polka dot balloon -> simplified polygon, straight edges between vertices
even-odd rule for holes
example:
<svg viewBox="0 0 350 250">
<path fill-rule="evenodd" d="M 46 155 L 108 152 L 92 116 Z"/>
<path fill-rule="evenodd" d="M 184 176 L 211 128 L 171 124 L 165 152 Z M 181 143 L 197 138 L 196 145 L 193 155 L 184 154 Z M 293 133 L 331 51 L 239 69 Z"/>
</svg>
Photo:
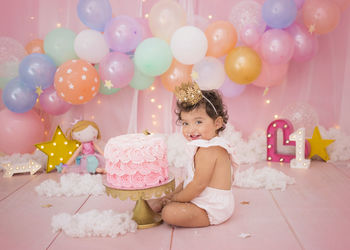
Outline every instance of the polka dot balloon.
<svg viewBox="0 0 350 250">
<path fill-rule="evenodd" d="M 90 64 L 84 60 L 70 60 L 61 65 L 57 70 L 55 76 L 54 84 L 57 94 L 64 100 L 69 103 L 77 105 L 87 103 L 98 93 L 100 85 L 100 81 L 98 73 L 96 69 Z"/>
</svg>

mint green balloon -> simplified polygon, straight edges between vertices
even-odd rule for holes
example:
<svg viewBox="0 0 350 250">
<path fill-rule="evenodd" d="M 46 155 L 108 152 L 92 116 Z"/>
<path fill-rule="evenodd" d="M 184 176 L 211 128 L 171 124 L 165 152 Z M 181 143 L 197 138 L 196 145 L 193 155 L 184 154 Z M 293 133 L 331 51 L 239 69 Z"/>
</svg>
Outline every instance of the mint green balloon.
<svg viewBox="0 0 350 250">
<path fill-rule="evenodd" d="M 118 92 L 120 89 L 121 88 L 117 88 L 111 87 L 112 88 L 105 87 L 104 83 L 101 79 L 100 84 L 99 93 L 103 94 L 104 95 L 111 95 Z M 94 68 L 95 67 L 98 73 L 99 70 L 99 64 L 95 64 Z"/>
<path fill-rule="evenodd" d="M 172 62 L 172 53 L 170 47 L 167 42 L 159 38 L 154 37 L 143 40 L 136 49 L 134 57 L 134 61 L 137 68 L 144 74 L 150 76 L 158 76 L 166 72 L 170 66 Z"/>
<path fill-rule="evenodd" d="M 48 33 L 45 37 L 44 42 L 44 47 L 45 53 L 51 57 L 54 61 L 57 67 L 65 62 L 74 59 L 78 58 L 75 52 L 74 47 L 74 42 L 76 35 L 72 30 L 64 28 L 56 28 Z"/>
<path fill-rule="evenodd" d="M 146 75 L 144 74 L 135 66 L 134 70 L 134 74 L 132 79 L 129 85 L 135 89 L 142 90 L 146 89 L 150 86 L 151 86 L 155 79 L 155 77 Z"/>
</svg>

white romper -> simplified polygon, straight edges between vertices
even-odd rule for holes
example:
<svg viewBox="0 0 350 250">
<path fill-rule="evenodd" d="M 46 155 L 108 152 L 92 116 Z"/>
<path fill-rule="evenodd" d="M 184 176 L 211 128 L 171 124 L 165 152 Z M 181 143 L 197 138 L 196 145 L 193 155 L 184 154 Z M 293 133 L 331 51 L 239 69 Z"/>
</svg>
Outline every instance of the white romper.
<svg viewBox="0 0 350 250">
<path fill-rule="evenodd" d="M 226 190 L 218 189 L 210 187 L 206 187 L 198 197 L 194 198 L 191 202 L 203 209 L 206 210 L 211 225 L 219 224 L 225 221 L 231 217 L 234 211 L 234 198 L 232 190 Z M 232 158 L 232 149 L 223 137 L 215 137 L 210 140 L 195 140 L 188 143 L 188 145 L 196 146 L 193 147 L 192 160 L 197 150 L 197 147 L 202 147 L 219 146 L 227 150 Z M 186 176 L 184 182 L 184 188 L 193 180 L 194 174 L 194 161 L 186 168 Z M 233 168 L 231 165 L 231 172 L 233 176 Z"/>
</svg>

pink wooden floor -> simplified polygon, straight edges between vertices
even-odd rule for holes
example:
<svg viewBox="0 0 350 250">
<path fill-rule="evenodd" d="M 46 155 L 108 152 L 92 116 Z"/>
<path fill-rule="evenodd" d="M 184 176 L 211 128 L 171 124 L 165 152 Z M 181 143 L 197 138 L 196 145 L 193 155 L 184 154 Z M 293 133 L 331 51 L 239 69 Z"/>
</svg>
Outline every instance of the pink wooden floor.
<svg viewBox="0 0 350 250">
<path fill-rule="evenodd" d="M 50 225 L 52 216 L 65 212 L 71 214 L 78 212 L 86 212 L 93 209 L 113 209 L 119 213 L 133 208 L 135 202 L 129 201 L 121 201 L 106 195 L 96 196 L 50 198 L 38 196 L 34 188 L 50 177 L 58 181 L 59 177 L 57 173 L 29 175 L 16 175 L 11 178 L 0 178 L 0 249 L 105 249 L 170 249 L 174 250 L 197 249 L 215 249 L 219 250 L 228 249 L 292 249 L 323 250 L 350 249 L 350 167 L 348 162 L 338 163 L 325 163 L 313 161 L 310 169 L 306 170 L 291 169 L 285 165 L 273 164 L 271 166 L 296 179 L 296 184 L 287 186 L 286 191 L 268 191 L 264 189 L 251 189 L 235 188 L 236 208 L 234 216 L 224 224 L 205 228 L 188 229 L 184 228 L 173 228 L 165 224 L 153 228 L 141 230 L 114 238 L 72 238 L 61 232 L 53 233 Z M 242 233 L 248 233 L 252 236 L 248 238 L 237 237 Z M 266 162 L 254 165 L 256 167 L 266 166 Z M 242 201 L 249 201 L 249 204 L 241 204 Z M 52 207 L 44 207 L 52 203 Z"/>
</svg>

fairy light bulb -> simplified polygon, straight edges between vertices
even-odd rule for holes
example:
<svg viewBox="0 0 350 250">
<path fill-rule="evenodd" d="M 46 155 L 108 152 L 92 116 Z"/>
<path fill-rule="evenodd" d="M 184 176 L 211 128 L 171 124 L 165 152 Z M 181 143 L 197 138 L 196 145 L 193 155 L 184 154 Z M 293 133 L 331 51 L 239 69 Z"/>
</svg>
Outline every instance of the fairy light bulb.
<svg viewBox="0 0 350 250">
<path fill-rule="evenodd" d="M 154 88 L 156 87 L 152 86 L 150 87 L 151 91 L 154 91 L 156 89 Z"/>
<path fill-rule="evenodd" d="M 208 15 L 208 19 L 212 19 L 212 15 Z"/>
<path fill-rule="evenodd" d="M 153 99 L 152 97 L 150 100 L 151 103 L 154 103 L 155 101 L 154 97 Z"/>
<path fill-rule="evenodd" d="M 61 23 L 57 23 L 56 26 L 58 28 L 59 28 L 63 25 Z"/>
<path fill-rule="evenodd" d="M 145 18 L 149 18 L 149 14 L 147 12 L 145 15 Z"/>
<path fill-rule="evenodd" d="M 159 104 L 157 107 L 159 108 L 157 109 L 162 109 L 162 105 Z"/>
<path fill-rule="evenodd" d="M 266 102 L 266 104 L 270 104 L 271 101 L 268 99 L 264 102 Z"/>
</svg>

